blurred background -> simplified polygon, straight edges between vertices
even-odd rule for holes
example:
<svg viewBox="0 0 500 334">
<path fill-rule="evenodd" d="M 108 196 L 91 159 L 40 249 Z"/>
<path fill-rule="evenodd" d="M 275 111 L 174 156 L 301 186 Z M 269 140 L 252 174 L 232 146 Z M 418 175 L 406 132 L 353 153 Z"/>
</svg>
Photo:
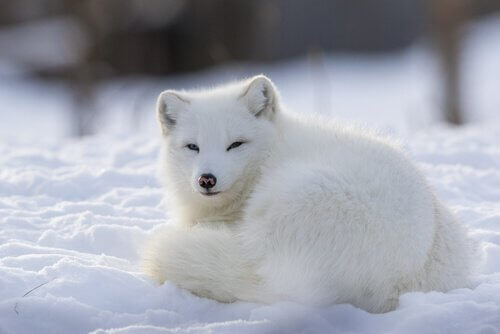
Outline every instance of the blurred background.
<svg viewBox="0 0 500 334">
<path fill-rule="evenodd" d="M 500 105 L 500 0 L 188 0 L 0 0 L 0 138 L 30 141 L 51 138 L 80 137 L 97 133 L 121 133 L 150 132 L 158 135 L 154 108 L 156 97 L 162 90 L 206 86 L 261 73 L 269 75 L 279 88 L 288 107 L 296 112 L 317 112 L 341 119 L 372 124 L 401 133 L 418 131 L 434 124 L 465 125 L 469 123 L 490 122 L 497 117 Z"/>
</svg>

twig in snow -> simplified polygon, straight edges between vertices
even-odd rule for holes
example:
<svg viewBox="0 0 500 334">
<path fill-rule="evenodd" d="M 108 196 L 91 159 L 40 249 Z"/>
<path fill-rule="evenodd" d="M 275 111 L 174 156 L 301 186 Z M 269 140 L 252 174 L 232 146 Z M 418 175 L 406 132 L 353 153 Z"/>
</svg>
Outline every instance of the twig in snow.
<svg viewBox="0 0 500 334">
<path fill-rule="evenodd" d="M 33 288 L 24 294 L 21 298 L 23 298 L 30 294 L 30 293 L 47 284 L 53 281 L 54 279 L 54 278 L 37 286 Z M 16 302 L 14 308 L 15 313 L 18 315 L 19 315 L 18 306 L 18 302 Z"/>
</svg>

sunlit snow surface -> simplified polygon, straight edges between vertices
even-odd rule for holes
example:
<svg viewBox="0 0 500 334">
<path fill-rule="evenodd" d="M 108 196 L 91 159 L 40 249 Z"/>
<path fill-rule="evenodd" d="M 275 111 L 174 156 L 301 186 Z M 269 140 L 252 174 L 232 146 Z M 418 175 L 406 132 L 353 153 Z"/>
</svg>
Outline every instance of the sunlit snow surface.
<svg viewBox="0 0 500 334">
<path fill-rule="evenodd" d="M 237 66 L 151 84 L 144 78 L 136 86 L 145 89 L 117 89 L 113 83 L 101 88 L 102 104 L 110 107 L 110 113 L 100 120 L 102 127 L 98 134 L 82 140 L 70 139 L 56 122 L 63 121 L 64 110 L 69 107 L 67 93 L 54 87 L 21 79 L 0 80 L 0 196 L 0 333 L 376 333 L 500 333 L 500 119 L 496 112 L 500 111 L 500 43 L 491 43 L 492 30 L 498 36 L 500 21 L 496 19 L 480 27 L 484 32 L 469 42 L 484 60 L 472 62 L 473 55 L 467 54 L 470 96 L 466 100 L 469 118 L 477 120 L 462 128 L 452 129 L 434 124 L 432 92 L 433 72 L 421 51 L 414 50 L 380 59 L 326 58 L 324 77 L 305 60 L 263 68 L 258 66 L 240 71 Z M 402 296 L 397 310 L 381 315 L 370 314 L 347 304 L 316 308 L 286 302 L 270 305 L 241 303 L 223 304 L 193 296 L 169 283 L 159 287 L 140 272 L 140 249 L 149 236 L 169 222 L 163 192 L 155 176 L 159 139 L 153 111 L 154 97 L 160 88 L 191 87 L 242 75 L 253 70 L 266 72 L 277 82 L 290 109 L 303 112 L 324 107 L 340 119 L 362 122 L 400 138 L 445 203 L 450 206 L 479 242 L 484 256 L 474 289 L 461 289 L 445 293 L 410 293 Z M 138 129 L 118 127 L 120 117 L 130 117 L 131 92 L 146 100 L 136 108 L 151 110 L 140 114 L 142 124 Z M 325 93 L 311 87 L 312 78 L 319 78 L 328 88 Z"/>
</svg>

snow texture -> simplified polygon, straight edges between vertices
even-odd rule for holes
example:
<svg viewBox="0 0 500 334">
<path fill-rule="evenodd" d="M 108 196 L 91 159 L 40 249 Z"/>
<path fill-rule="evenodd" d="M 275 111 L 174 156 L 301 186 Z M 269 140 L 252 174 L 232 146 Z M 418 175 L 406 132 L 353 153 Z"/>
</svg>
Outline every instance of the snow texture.
<svg viewBox="0 0 500 334">
<path fill-rule="evenodd" d="M 151 109 L 145 114 L 141 128 L 116 128 L 128 95 L 113 83 L 101 88 L 102 105 L 111 106 L 111 112 L 103 119 L 99 134 L 80 140 L 69 139 L 57 125 L 68 105 L 67 91 L 21 78 L 0 81 L 0 139 L 0 328 L 0 333 L 380 333 L 500 333 L 500 135 L 498 118 L 500 77 L 499 44 L 490 42 L 499 35 L 500 19 L 496 18 L 472 29 L 470 42 L 477 54 L 468 54 L 466 58 L 469 93 L 464 102 L 469 110 L 470 125 L 454 129 L 441 126 L 429 126 L 432 102 L 418 106 L 418 101 L 428 101 L 433 70 L 423 50 L 417 47 L 402 54 L 378 59 L 327 58 L 323 65 L 327 70 L 323 80 L 331 80 L 327 92 L 314 97 L 314 88 L 300 96 L 311 72 L 307 60 L 280 65 L 273 69 L 257 68 L 271 76 L 282 89 L 284 99 L 292 110 L 308 112 L 308 103 L 318 105 L 326 97 L 333 115 L 378 126 L 384 132 L 402 137 L 409 151 L 446 204 L 450 206 L 478 242 L 484 257 L 478 261 L 479 271 L 475 288 L 447 292 L 411 293 L 403 295 L 397 310 L 383 314 L 371 314 L 349 305 L 316 308 L 287 302 L 265 305 L 245 303 L 223 304 L 197 297 L 169 283 L 158 286 L 140 271 L 140 250 L 150 235 L 170 222 L 164 205 L 164 194 L 156 178 L 156 165 L 160 133 L 154 119 L 153 105 L 158 89 L 185 87 L 206 83 L 215 77 L 224 82 L 230 71 L 237 76 L 256 67 L 240 71 L 234 66 L 192 76 L 181 77 L 136 90 L 134 95 L 150 99 L 139 109 Z M 376 85 L 377 78 L 382 78 L 384 85 Z M 11 107 L 18 108 L 19 113 L 13 115 Z M 479 89 L 474 83 L 481 82 L 484 89 Z"/>
</svg>

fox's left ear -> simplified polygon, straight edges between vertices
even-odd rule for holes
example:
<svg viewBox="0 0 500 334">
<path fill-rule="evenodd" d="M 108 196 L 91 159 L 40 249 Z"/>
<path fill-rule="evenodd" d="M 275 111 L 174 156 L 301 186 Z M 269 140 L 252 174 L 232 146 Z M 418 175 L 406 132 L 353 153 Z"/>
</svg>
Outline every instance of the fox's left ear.
<svg viewBox="0 0 500 334">
<path fill-rule="evenodd" d="M 257 117 L 266 117 L 272 120 L 277 110 L 278 98 L 276 88 L 270 79 L 263 75 L 258 75 L 249 80 L 249 84 L 245 88 L 240 98 L 247 104 L 249 111 Z"/>
<path fill-rule="evenodd" d="M 160 123 L 163 134 L 166 135 L 175 127 L 177 120 L 179 112 L 182 112 L 191 102 L 180 92 L 168 90 L 161 93 L 158 98 L 157 103 L 157 116 Z"/>
</svg>

